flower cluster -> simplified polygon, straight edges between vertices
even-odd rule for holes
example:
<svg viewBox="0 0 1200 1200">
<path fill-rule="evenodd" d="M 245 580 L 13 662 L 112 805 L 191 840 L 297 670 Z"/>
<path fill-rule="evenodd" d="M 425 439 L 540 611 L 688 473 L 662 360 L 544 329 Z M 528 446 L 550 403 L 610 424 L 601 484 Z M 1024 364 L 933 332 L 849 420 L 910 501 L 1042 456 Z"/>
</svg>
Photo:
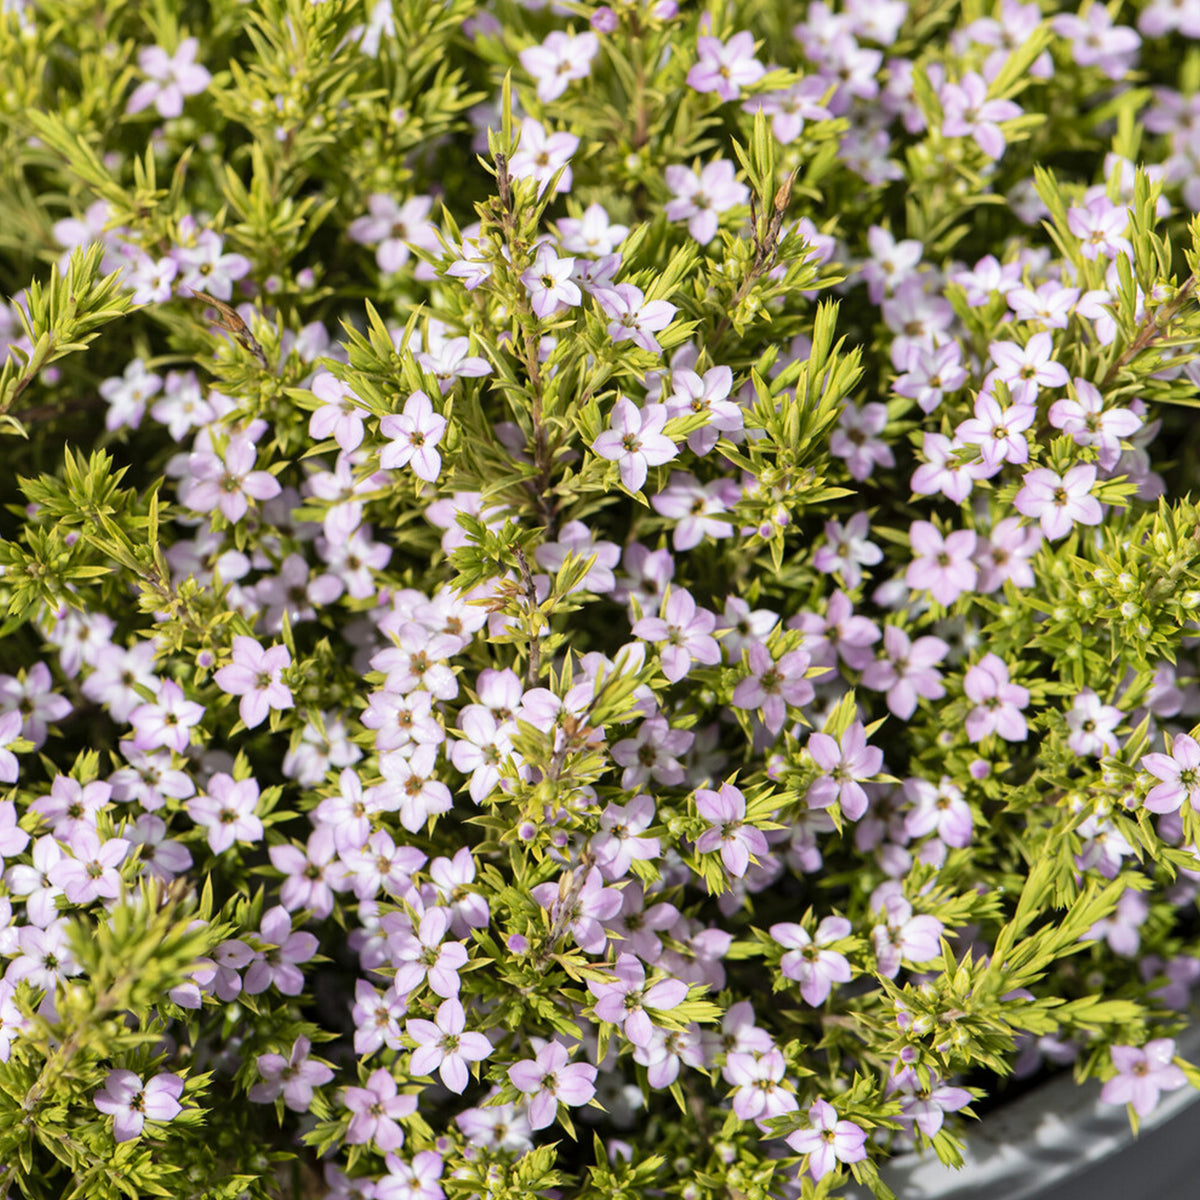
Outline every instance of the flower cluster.
<svg viewBox="0 0 1200 1200">
<path fill-rule="evenodd" d="M 998 4 L 936 27 L 903 0 L 691 8 L 668 0 L 612 3 L 219 0 L 163 18 L 108 2 L 78 26 L 21 2 L 0 18 L 11 70 L 4 199 L 27 236 L 0 245 L 7 279 L 30 283 L 0 305 L 0 436 L 11 438 L 0 545 L 0 782 L 0 1195 L 276 1196 L 282 1186 L 335 1200 L 517 1200 L 531 1195 L 792 1198 L 885 1190 L 890 1157 L 913 1150 L 958 1163 L 975 1102 L 1070 1061 L 1136 1120 L 1200 1075 L 1175 1049 L 1200 969 L 1200 554 L 1194 409 L 1200 384 L 1200 146 L 1189 4 Z"/>
</svg>

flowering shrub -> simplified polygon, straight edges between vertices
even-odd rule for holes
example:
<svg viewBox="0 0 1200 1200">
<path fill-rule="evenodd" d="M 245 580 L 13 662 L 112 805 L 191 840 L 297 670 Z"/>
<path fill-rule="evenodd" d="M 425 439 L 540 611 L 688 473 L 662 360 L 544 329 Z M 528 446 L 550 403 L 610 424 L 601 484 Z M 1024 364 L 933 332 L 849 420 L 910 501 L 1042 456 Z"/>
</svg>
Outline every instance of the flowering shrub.
<svg viewBox="0 0 1200 1200">
<path fill-rule="evenodd" d="M 5 69 L 0 414 L 8 449 L 0 586 L 6 608 L 0 685 L 0 1196 L 342 1199 L 838 1196 L 852 1179 L 884 1198 L 887 1157 L 915 1146 L 956 1164 L 969 1119 L 1045 1064 L 1071 1064 L 1135 1119 L 1200 1073 L 1174 1055 L 1200 965 L 1196 618 L 1200 609 L 1200 527 L 1196 503 L 1200 234 L 1200 10 L 1194 1 L 1054 4 L 756 3 L 275 0 L 151 6 L 17 1 L 0 18 Z"/>
</svg>

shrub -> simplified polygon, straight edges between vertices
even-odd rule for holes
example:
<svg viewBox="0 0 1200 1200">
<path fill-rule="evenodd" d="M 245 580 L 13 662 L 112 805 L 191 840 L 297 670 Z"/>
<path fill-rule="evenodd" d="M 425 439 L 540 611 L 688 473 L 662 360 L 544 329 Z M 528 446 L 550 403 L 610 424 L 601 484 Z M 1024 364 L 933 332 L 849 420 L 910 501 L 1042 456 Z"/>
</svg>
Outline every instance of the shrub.
<svg viewBox="0 0 1200 1200">
<path fill-rule="evenodd" d="M 1048 1064 L 1070 1063 L 1136 1118 L 1198 1073 L 1173 1055 L 1200 968 L 1196 623 L 1200 551 L 1194 484 L 1197 398 L 1200 25 L 1194 4 L 966 5 L 728 3 L 284 0 L 148 6 L 46 0 L 0 17 L 3 63 L 3 434 L 8 440 L 0 589 L 6 604 L 0 718 L 0 1194 L 41 1197 L 575 1198 L 833 1196 L 852 1177 L 886 1198 L 879 1165 L 914 1144 L 957 1163 L 967 1119 Z"/>
</svg>

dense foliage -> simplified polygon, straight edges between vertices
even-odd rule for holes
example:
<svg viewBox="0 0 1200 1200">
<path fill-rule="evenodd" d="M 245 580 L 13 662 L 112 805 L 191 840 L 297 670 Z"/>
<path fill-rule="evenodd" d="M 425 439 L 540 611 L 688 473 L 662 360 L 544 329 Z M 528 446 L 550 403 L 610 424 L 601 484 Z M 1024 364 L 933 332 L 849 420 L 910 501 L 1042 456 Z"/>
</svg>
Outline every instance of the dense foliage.
<svg viewBox="0 0 1200 1200">
<path fill-rule="evenodd" d="M 3 522 L 0 540 L 0 1196 L 468 1200 L 838 1196 L 851 1178 L 886 1198 L 886 1158 L 917 1146 L 956 1163 L 969 1120 L 1041 1070 L 1072 1064 L 1136 1119 L 1200 1072 L 1173 1057 L 1200 968 L 1200 759 L 1197 669 L 1200 346 L 1200 2 L 1088 3 L 869 0 L 823 3 L 525 0 L 263 0 L 138 4 L 15 0 L 0 17 L 0 305 Z"/>
</svg>

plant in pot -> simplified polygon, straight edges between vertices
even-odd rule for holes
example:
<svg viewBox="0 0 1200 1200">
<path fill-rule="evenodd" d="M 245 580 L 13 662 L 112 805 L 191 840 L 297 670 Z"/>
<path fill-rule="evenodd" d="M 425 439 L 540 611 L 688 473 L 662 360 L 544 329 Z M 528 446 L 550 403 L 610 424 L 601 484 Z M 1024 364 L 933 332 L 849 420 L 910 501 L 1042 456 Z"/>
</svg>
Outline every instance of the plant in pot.
<svg viewBox="0 0 1200 1200">
<path fill-rule="evenodd" d="M 1180 1044 L 1199 972 L 1195 622 L 1200 600 L 1195 366 L 1200 28 L 1188 6 L 708 4 L 256 0 L 146 8 L 55 0 L 2 16 L 6 330 L 0 416 L 10 452 L 0 556 L 5 607 L 0 692 L 0 1195 L 32 1197 L 704 1198 L 914 1194 L 916 1163 L 961 1164 L 975 1119 L 1019 1142 L 1007 1102 L 1051 1071 L 1099 1082 L 1102 1103 L 1138 1124 L 1200 1083 Z"/>
</svg>

